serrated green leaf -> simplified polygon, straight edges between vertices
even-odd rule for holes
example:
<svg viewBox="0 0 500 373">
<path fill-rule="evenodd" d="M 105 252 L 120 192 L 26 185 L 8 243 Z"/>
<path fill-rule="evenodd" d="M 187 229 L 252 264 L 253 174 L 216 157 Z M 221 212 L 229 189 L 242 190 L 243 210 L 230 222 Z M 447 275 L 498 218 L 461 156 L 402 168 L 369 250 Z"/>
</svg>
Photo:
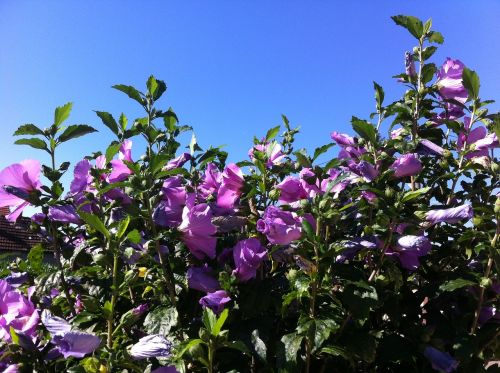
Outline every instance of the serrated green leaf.
<svg viewBox="0 0 500 373">
<path fill-rule="evenodd" d="M 106 159 L 106 163 L 110 162 L 117 153 L 118 153 L 121 146 L 121 144 L 117 142 L 112 142 L 108 147 L 105 154 Z"/>
<path fill-rule="evenodd" d="M 168 336 L 172 328 L 177 325 L 178 321 L 178 313 L 175 307 L 159 307 L 149 312 L 144 321 L 144 327 L 145 331 L 149 334 L 159 334 L 164 336 Z"/>
<path fill-rule="evenodd" d="M 111 87 L 126 94 L 127 94 L 127 96 L 142 105 L 144 105 L 144 101 L 142 97 L 140 92 L 135 88 L 132 86 L 120 84 L 116 85 L 114 85 Z"/>
<path fill-rule="evenodd" d="M 20 139 L 15 141 L 14 143 L 18 145 L 27 145 L 34 148 L 44 150 L 48 152 L 49 151 L 46 144 L 43 140 L 36 138 L 23 138 L 25 139 Z"/>
<path fill-rule="evenodd" d="M 438 44 L 442 44 L 444 42 L 444 38 L 442 34 L 439 32 L 435 31 L 431 31 L 429 32 L 429 36 L 428 38 L 429 42 L 433 42 Z"/>
<path fill-rule="evenodd" d="M 256 329 L 254 330 L 253 330 L 251 335 L 251 339 L 255 352 L 259 358 L 262 362 L 266 362 L 267 360 L 267 349 L 266 345 L 259 335 L 259 331 Z"/>
<path fill-rule="evenodd" d="M 29 265 L 33 271 L 37 273 L 41 271 L 43 265 L 44 253 L 44 249 L 42 245 L 40 244 L 36 244 L 38 245 L 33 246 L 30 250 L 27 257 Z"/>
<path fill-rule="evenodd" d="M 21 126 L 14 132 L 14 136 L 25 135 L 44 135 L 44 132 L 34 124 L 25 124 Z"/>
<path fill-rule="evenodd" d="M 442 291 L 446 292 L 450 292 L 463 287 L 477 285 L 477 283 L 473 281 L 461 278 L 457 278 L 459 279 L 450 280 L 445 283 L 440 285 L 439 288 Z"/>
<path fill-rule="evenodd" d="M 391 17 L 396 24 L 401 26 L 407 29 L 416 39 L 420 39 L 423 35 L 424 29 L 422 21 L 415 17 L 411 16 L 400 15 L 396 15 Z"/>
<path fill-rule="evenodd" d="M 375 81 L 373 82 L 374 86 L 375 94 L 375 99 L 377 104 L 377 108 L 379 111 L 382 106 L 385 95 L 383 88 L 377 83 Z"/>
<path fill-rule="evenodd" d="M 268 142 L 275 138 L 279 132 L 281 127 L 280 125 L 277 126 L 268 130 L 266 134 L 266 138 L 265 138 L 267 142 Z"/>
<path fill-rule="evenodd" d="M 217 320 L 211 331 L 211 334 L 214 336 L 218 336 L 228 316 L 229 311 L 228 311 L 227 307 L 226 309 L 224 309 L 217 319 Z"/>
<path fill-rule="evenodd" d="M 123 236 L 127 229 L 131 219 L 130 220 L 130 216 L 126 216 L 126 218 L 122 219 L 119 224 L 116 235 L 117 239 L 119 239 Z"/>
<path fill-rule="evenodd" d="M 329 150 L 327 149 L 329 149 L 334 146 L 334 143 L 331 143 L 324 145 L 315 149 L 312 161 L 314 162 L 321 154 L 323 154 Z"/>
<path fill-rule="evenodd" d="M 377 136 L 375 127 L 370 123 L 364 120 L 358 118 L 354 116 L 353 115 L 351 121 L 352 127 L 360 136 L 361 137 L 373 144 L 377 143 L 376 142 L 376 138 Z"/>
<path fill-rule="evenodd" d="M 464 87 L 467 89 L 469 97 L 470 98 L 474 100 L 478 98 L 480 86 L 480 80 L 478 75 L 475 71 L 471 70 L 466 67 L 464 67 L 462 74 L 462 78 Z"/>
<path fill-rule="evenodd" d="M 111 113 L 99 111 L 95 111 L 95 112 L 101 120 L 105 126 L 106 125 L 115 135 L 119 135 L 119 130 L 118 125 Z"/>
<path fill-rule="evenodd" d="M 424 188 L 423 188 L 413 191 L 406 192 L 401 200 L 403 203 L 414 199 L 422 195 L 427 193 L 430 189 L 430 187 L 426 187 Z"/>
<path fill-rule="evenodd" d="M 64 131 L 58 138 L 58 142 L 61 143 L 65 142 L 69 140 L 83 136 L 90 133 L 97 132 L 93 127 L 86 125 L 69 125 Z"/>
<path fill-rule="evenodd" d="M 62 106 L 55 109 L 54 118 L 54 124 L 57 128 L 58 127 L 68 118 L 72 109 L 72 102 L 68 102 L 68 103 Z"/>
</svg>

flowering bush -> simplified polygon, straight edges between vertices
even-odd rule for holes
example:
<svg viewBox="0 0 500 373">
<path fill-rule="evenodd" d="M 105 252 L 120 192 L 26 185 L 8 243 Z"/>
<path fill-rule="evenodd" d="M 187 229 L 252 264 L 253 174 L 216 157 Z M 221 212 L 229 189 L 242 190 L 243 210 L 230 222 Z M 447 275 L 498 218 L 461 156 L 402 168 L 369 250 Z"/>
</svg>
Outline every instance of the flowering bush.
<svg viewBox="0 0 500 373">
<path fill-rule="evenodd" d="M 447 59 L 440 69 L 430 60 L 443 36 L 415 17 L 396 16 L 392 19 L 415 37 L 418 45 L 405 55 L 405 72 L 395 77 L 406 89 L 401 99 L 386 104 L 382 87 L 375 82 L 375 111 L 368 120 L 351 118 L 355 137 L 333 131 L 326 144 L 311 152 L 293 147 L 298 130 L 283 116 L 283 126 L 272 127 L 261 140 L 255 139 L 247 160 L 226 164 L 227 154 L 217 146 L 202 150 L 193 134 L 188 153 L 179 153 L 178 135 L 193 129 L 180 124 L 173 110 L 160 110 L 155 104 L 168 87 L 151 75 L 145 93 L 126 85 L 113 86 L 144 108 L 145 116 L 129 122 L 123 113 L 117 120 L 108 112 L 96 113 L 115 138 L 106 150 L 89 155 L 75 165 L 68 193 L 59 179 L 70 169 L 68 162 L 59 163 L 57 150 L 67 142 L 96 130 L 88 125 L 63 125 L 70 115 L 71 103 L 55 109 L 54 123 L 44 130 L 30 123 L 18 128 L 16 143 L 38 148 L 50 155 L 48 166 L 29 159 L 0 171 L 0 205 L 13 209 L 7 219 L 15 221 L 28 204 L 40 209 L 32 218 L 33 226 L 44 238 L 44 244 L 33 247 L 27 258 L 12 262 L 0 283 L 0 363 L 7 371 L 130 372 L 239 371 L 243 372 L 416 371 L 480 371 L 494 365 L 500 354 L 499 268 L 500 200 L 499 164 L 494 151 L 499 147 L 500 115 L 488 113 L 488 102 L 479 98 L 480 77 L 458 60 Z M 148 144 L 142 157 L 132 156 L 133 139 L 142 136 Z M 55 254 L 55 265 L 43 264 L 43 251 Z M 327 157 L 333 145 L 341 147 L 337 157 Z"/>
</svg>

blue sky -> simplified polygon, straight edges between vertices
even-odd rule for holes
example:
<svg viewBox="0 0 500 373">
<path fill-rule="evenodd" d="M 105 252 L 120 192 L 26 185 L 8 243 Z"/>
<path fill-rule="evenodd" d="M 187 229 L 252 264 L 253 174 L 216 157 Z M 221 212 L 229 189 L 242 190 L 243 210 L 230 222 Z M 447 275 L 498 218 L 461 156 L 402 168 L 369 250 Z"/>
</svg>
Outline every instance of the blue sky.
<svg viewBox="0 0 500 373">
<path fill-rule="evenodd" d="M 447 56 L 458 58 L 481 75 L 482 81 L 482 98 L 499 99 L 500 71 L 498 67 L 500 24 L 496 17 L 500 11 L 500 2 L 495 1 L 303 1 L 49 1 L 0 0 L 0 114 L 2 128 L 0 168 L 27 158 L 48 159 L 44 154 L 27 147 L 13 145 L 12 133 L 22 123 L 35 123 L 43 127 L 51 123 L 54 108 L 69 101 L 74 102 L 74 109 L 68 123 L 85 123 L 95 126 L 100 132 L 74 141 L 60 149 L 59 160 L 71 160 L 73 165 L 86 154 L 104 149 L 112 138 L 108 129 L 102 125 L 93 110 L 109 111 L 117 117 L 123 111 L 130 118 L 141 116 L 139 108 L 123 94 L 110 88 L 114 83 L 132 84 L 142 89 L 150 73 L 167 82 L 168 90 L 160 102 L 164 108 L 172 106 L 183 124 L 193 125 L 201 147 L 225 144 L 233 162 L 245 158 L 253 136 L 263 137 L 267 129 L 280 123 L 280 114 L 286 114 L 293 125 L 301 125 L 298 146 L 310 148 L 330 142 L 329 133 L 334 130 L 350 132 L 350 115 L 365 117 L 373 110 L 373 79 L 384 86 L 387 100 L 396 99 L 404 89 L 390 77 L 403 71 L 404 52 L 414 45 L 410 35 L 390 20 L 391 15 L 404 14 L 433 19 L 434 27 L 445 35 L 445 42 L 433 59 L 440 65 Z M 134 158 L 141 154 L 140 146 L 135 147 Z"/>
</svg>

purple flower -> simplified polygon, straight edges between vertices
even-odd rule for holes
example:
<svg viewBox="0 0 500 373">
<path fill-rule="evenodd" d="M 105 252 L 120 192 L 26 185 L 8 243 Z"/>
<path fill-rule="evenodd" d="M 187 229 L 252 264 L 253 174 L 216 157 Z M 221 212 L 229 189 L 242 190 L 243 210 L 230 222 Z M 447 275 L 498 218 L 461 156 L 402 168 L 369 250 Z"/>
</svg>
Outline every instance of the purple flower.
<svg viewBox="0 0 500 373">
<path fill-rule="evenodd" d="M 215 258 L 216 239 L 213 235 L 215 234 L 217 229 L 211 222 L 212 212 L 209 205 L 203 203 L 198 205 L 194 205 L 194 196 L 188 197 L 186 205 L 183 210 L 182 217 L 182 223 L 178 228 L 182 233 L 182 239 L 193 255 L 198 259 L 202 259 L 206 256 L 212 259 Z"/>
<path fill-rule="evenodd" d="M 202 181 L 198 189 L 202 197 L 206 199 L 208 197 L 216 193 L 220 187 L 222 180 L 222 175 L 215 164 L 209 163 L 206 168 Z"/>
<path fill-rule="evenodd" d="M 85 191 L 87 191 L 89 186 L 92 182 L 92 176 L 90 175 L 90 171 L 92 167 L 91 163 L 85 159 L 76 164 L 74 171 L 74 177 L 71 183 L 70 188 L 70 192 L 73 194 L 79 193 Z"/>
<path fill-rule="evenodd" d="M 269 206 L 265 211 L 263 217 L 257 223 L 257 230 L 266 235 L 270 243 L 282 245 L 286 245 L 301 237 L 301 223 L 292 212 L 285 211 L 273 206 Z"/>
<path fill-rule="evenodd" d="M 275 187 L 280 190 L 280 194 L 279 201 L 285 203 L 292 203 L 297 201 L 308 197 L 308 195 L 302 184 L 303 181 L 291 176 L 287 176 L 281 183 Z"/>
<path fill-rule="evenodd" d="M 356 139 L 352 137 L 345 134 L 342 134 L 334 131 L 330 135 L 332 139 L 333 140 L 339 145 L 343 147 L 346 146 L 352 146 L 356 145 Z"/>
<path fill-rule="evenodd" d="M 182 167 L 184 164 L 192 158 L 190 154 L 185 152 L 176 158 L 168 162 L 166 166 L 164 168 L 165 170 L 169 170 Z"/>
<path fill-rule="evenodd" d="M 429 360 L 431 364 L 433 369 L 443 372 L 447 372 L 448 373 L 453 371 L 457 369 L 459 363 L 449 353 L 441 351 L 431 346 L 427 346 L 424 351 L 424 356 Z"/>
<path fill-rule="evenodd" d="M 110 163 L 112 167 L 112 170 L 107 179 L 111 183 L 123 181 L 127 179 L 133 172 L 126 164 L 124 161 L 133 162 L 131 154 L 132 141 L 128 140 L 124 140 L 119 150 L 119 160 L 112 160 Z"/>
<path fill-rule="evenodd" d="M 435 155 L 439 156 L 443 155 L 444 149 L 436 144 L 426 139 L 421 139 L 417 148 L 417 152 L 418 154 L 427 155 Z"/>
<path fill-rule="evenodd" d="M 142 304 L 132 309 L 132 314 L 137 317 L 139 317 L 149 310 L 149 308 L 148 304 Z"/>
<path fill-rule="evenodd" d="M 413 176 L 421 172 L 422 169 L 422 165 L 418 158 L 416 154 L 410 154 L 412 153 L 403 155 L 394 162 L 394 163 L 389 167 L 395 171 L 394 175 L 398 178 L 409 176 Z"/>
<path fill-rule="evenodd" d="M 208 293 L 213 292 L 221 288 L 219 283 L 211 274 L 213 269 L 206 264 L 202 267 L 190 267 L 187 272 L 188 285 L 190 288 Z"/>
<path fill-rule="evenodd" d="M 222 174 L 222 182 L 220 187 L 218 191 L 217 200 L 217 205 L 220 207 L 226 208 L 228 209 L 233 208 L 236 201 L 241 195 L 241 190 L 244 184 L 244 180 L 243 175 L 240 168 L 236 164 L 232 163 L 227 166 Z"/>
<path fill-rule="evenodd" d="M 413 271 L 417 269 L 420 265 L 418 258 L 428 254 L 432 247 L 432 246 L 428 238 L 423 236 L 407 235 L 399 238 L 397 243 L 397 247 L 389 252 L 389 256 L 397 256 L 403 268 Z"/>
<path fill-rule="evenodd" d="M 370 191 L 361 191 L 361 197 L 365 199 L 368 203 L 373 204 L 377 199 L 377 195 L 374 193 Z"/>
<path fill-rule="evenodd" d="M 439 92 L 444 99 L 453 99 L 462 103 L 466 103 L 468 95 L 467 91 L 463 85 L 462 76 L 463 70 L 465 66 L 461 61 L 452 59 L 448 57 L 437 74 L 438 80 L 436 84 L 438 87 Z"/>
<path fill-rule="evenodd" d="M 405 130 L 404 128 L 397 128 L 399 129 L 392 130 L 390 134 L 391 139 L 396 139 L 394 138 L 402 137 Z"/>
<path fill-rule="evenodd" d="M 359 251 L 365 249 L 372 250 L 377 248 L 377 244 L 362 238 L 355 238 L 355 239 L 344 242 L 342 246 L 344 247 L 341 253 L 336 257 L 335 261 L 338 263 L 343 263 L 347 260 L 352 260 Z"/>
<path fill-rule="evenodd" d="M 53 315 L 45 309 L 42 314 L 42 322 L 53 338 L 51 341 L 56 347 L 52 354 L 62 354 L 66 358 L 71 357 L 81 358 L 95 351 L 99 346 L 101 342 L 101 339 L 93 334 L 82 332 L 78 330 L 71 330 L 71 325 L 65 320 L 59 317 Z"/>
<path fill-rule="evenodd" d="M 0 338 L 8 343 L 11 339 L 10 329 L 11 327 L 17 332 L 30 336 L 34 335 L 39 319 L 39 315 L 32 302 L 22 294 L 16 290 L 4 280 L 0 280 Z"/>
<path fill-rule="evenodd" d="M 199 300 L 199 304 L 203 306 L 211 309 L 214 313 L 219 314 L 224 308 L 225 304 L 231 301 L 231 299 L 226 291 L 222 290 L 217 290 L 217 291 L 209 293 L 205 296 Z"/>
<path fill-rule="evenodd" d="M 19 163 L 13 164 L 0 171 L 0 207 L 14 207 L 14 210 L 5 217 L 11 222 L 15 222 L 25 207 L 31 204 L 26 200 L 32 192 L 41 189 L 40 174 L 41 167 L 39 161 L 35 160 L 26 160 Z"/>
<path fill-rule="evenodd" d="M 466 146 L 470 146 L 473 150 L 466 154 L 465 158 L 470 159 L 483 156 L 489 156 L 488 150 L 499 146 L 499 143 L 495 133 L 488 134 L 486 127 L 481 126 L 471 130 L 470 117 L 464 117 L 464 129 L 466 130 L 460 133 L 457 140 L 457 148 L 460 150 L 464 150 Z"/>
<path fill-rule="evenodd" d="M 361 176 L 366 180 L 364 181 L 370 182 L 374 180 L 379 174 L 378 170 L 370 163 L 366 161 L 363 160 L 358 163 L 354 162 L 353 161 L 349 162 L 349 169 L 354 173 Z"/>
<path fill-rule="evenodd" d="M 426 213 L 426 220 L 434 224 L 445 222 L 451 224 L 459 222 L 464 219 L 470 220 L 473 216 L 472 206 L 468 204 L 452 208 L 444 209 L 431 210 Z"/>
<path fill-rule="evenodd" d="M 282 152 L 281 145 L 274 141 L 270 143 L 258 144 L 251 148 L 248 153 L 249 157 L 254 161 L 255 159 L 254 155 L 254 151 L 258 151 L 265 154 L 266 163 L 266 167 L 269 168 L 280 163 L 285 156 Z"/>
<path fill-rule="evenodd" d="M 485 306 L 487 307 L 482 307 L 478 319 L 479 325 L 482 325 L 489 321 L 489 320 L 493 318 L 496 319 L 500 319 L 500 313 L 495 307 L 489 306 Z"/>
<path fill-rule="evenodd" d="M 171 355 L 172 345 L 167 339 L 160 335 L 149 335 L 140 339 L 137 343 L 133 345 L 130 351 L 130 355 L 136 360 L 154 357 L 168 357 Z"/>
<path fill-rule="evenodd" d="M 416 76 L 416 72 L 415 65 L 414 61 L 413 56 L 409 51 L 405 52 L 405 73 L 411 77 L 412 77 Z"/>
<path fill-rule="evenodd" d="M 72 205 L 64 205 L 60 206 L 51 206 L 47 216 L 50 220 L 58 222 L 66 223 L 70 223 L 80 225 L 82 224 L 82 221 L 78 215 L 77 215 L 75 207 Z"/>
<path fill-rule="evenodd" d="M 256 276 L 256 272 L 262 261 L 267 257 L 267 250 L 262 245 L 260 241 L 256 238 L 250 238 L 245 240 L 239 241 L 233 249 L 233 257 L 236 268 L 233 272 L 241 282 L 248 281 Z"/>
<path fill-rule="evenodd" d="M 182 178 L 178 176 L 174 177 L 170 177 L 164 181 L 162 188 L 163 199 L 155 209 L 153 214 L 153 218 L 156 224 L 165 227 L 177 227 L 182 221 L 182 213 L 184 206 L 186 203 L 186 191 L 182 183 Z"/>
<path fill-rule="evenodd" d="M 5 281 L 10 285 L 15 288 L 19 287 L 19 286 L 28 281 L 29 277 L 27 272 L 11 272 L 6 278 L 5 276 Z"/>
</svg>

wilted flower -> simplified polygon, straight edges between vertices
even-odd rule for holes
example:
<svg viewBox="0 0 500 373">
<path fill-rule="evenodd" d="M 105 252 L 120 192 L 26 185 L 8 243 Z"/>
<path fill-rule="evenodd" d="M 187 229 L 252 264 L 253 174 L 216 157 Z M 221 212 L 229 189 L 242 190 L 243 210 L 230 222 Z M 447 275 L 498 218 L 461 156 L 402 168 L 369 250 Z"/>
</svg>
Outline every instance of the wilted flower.
<svg viewBox="0 0 500 373">
<path fill-rule="evenodd" d="M 421 172 L 422 168 L 422 165 L 418 158 L 416 154 L 410 154 L 412 153 L 403 155 L 394 162 L 394 163 L 389 167 L 395 171 L 394 173 L 395 177 L 399 178 L 407 176 L 413 176 Z"/>
<path fill-rule="evenodd" d="M 191 267 L 187 270 L 187 274 L 188 286 L 193 289 L 209 293 L 220 289 L 220 285 L 218 281 L 211 275 L 213 269 L 206 264 L 202 267 Z"/>
<path fill-rule="evenodd" d="M 433 369 L 443 372 L 447 372 L 448 373 L 453 371 L 457 369 L 459 363 L 449 353 L 441 351 L 431 346 L 427 346 L 424 351 L 424 356 L 428 359 L 431 364 Z"/>
<path fill-rule="evenodd" d="M 244 180 L 243 175 L 240 168 L 236 164 L 232 163 L 227 166 L 222 174 L 222 181 L 220 187 L 218 191 L 217 200 L 217 204 L 219 207 L 228 208 L 228 209 L 233 208 L 235 203 L 241 194 L 241 190 L 244 184 Z"/>
<path fill-rule="evenodd" d="M 12 222 L 16 221 L 19 216 L 25 208 L 31 204 L 27 200 L 32 192 L 40 189 L 42 185 L 39 179 L 41 167 L 39 161 L 35 160 L 26 160 L 19 163 L 13 164 L 0 171 L 0 207 L 12 207 L 15 209 L 5 217 Z"/>
<path fill-rule="evenodd" d="M 213 259 L 217 253 L 215 253 L 216 239 L 213 235 L 216 233 L 216 227 L 211 223 L 212 213 L 209 205 L 203 203 L 198 205 L 194 205 L 194 196 L 188 196 L 186 205 L 183 210 L 182 217 L 182 223 L 178 228 L 181 233 L 182 231 L 182 239 L 193 255 L 197 258 L 202 259 L 206 256 Z"/>
<path fill-rule="evenodd" d="M 256 272 L 260 265 L 267 255 L 267 250 L 262 245 L 260 241 L 256 238 L 250 238 L 245 240 L 239 241 L 233 249 L 233 257 L 236 268 L 233 272 L 240 281 L 247 281 L 256 276 Z"/>
<path fill-rule="evenodd" d="M 137 343 L 133 345 L 130 351 L 130 355 L 136 360 L 154 357 L 168 357 L 171 355 L 172 345 L 166 338 L 160 335 L 149 335 L 140 339 Z"/>
<path fill-rule="evenodd" d="M 414 61 L 413 56 L 409 51 L 405 52 L 405 73 L 411 77 L 412 77 L 416 76 L 416 72 L 415 65 Z"/>
<path fill-rule="evenodd" d="M 468 204 L 448 209 L 439 209 L 428 211 L 426 214 L 426 220 L 432 224 L 436 224 L 441 222 L 445 222 L 450 224 L 459 222 L 464 219 L 469 219 L 473 217 L 473 213 L 472 206 Z"/>
<path fill-rule="evenodd" d="M 257 230 L 266 235 L 270 243 L 275 244 L 286 245 L 301 237 L 301 224 L 299 220 L 292 212 L 285 211 L 273 206 L 269 206 L 265 211 L 263 217 L 257 223 Z"/>
</svg>

